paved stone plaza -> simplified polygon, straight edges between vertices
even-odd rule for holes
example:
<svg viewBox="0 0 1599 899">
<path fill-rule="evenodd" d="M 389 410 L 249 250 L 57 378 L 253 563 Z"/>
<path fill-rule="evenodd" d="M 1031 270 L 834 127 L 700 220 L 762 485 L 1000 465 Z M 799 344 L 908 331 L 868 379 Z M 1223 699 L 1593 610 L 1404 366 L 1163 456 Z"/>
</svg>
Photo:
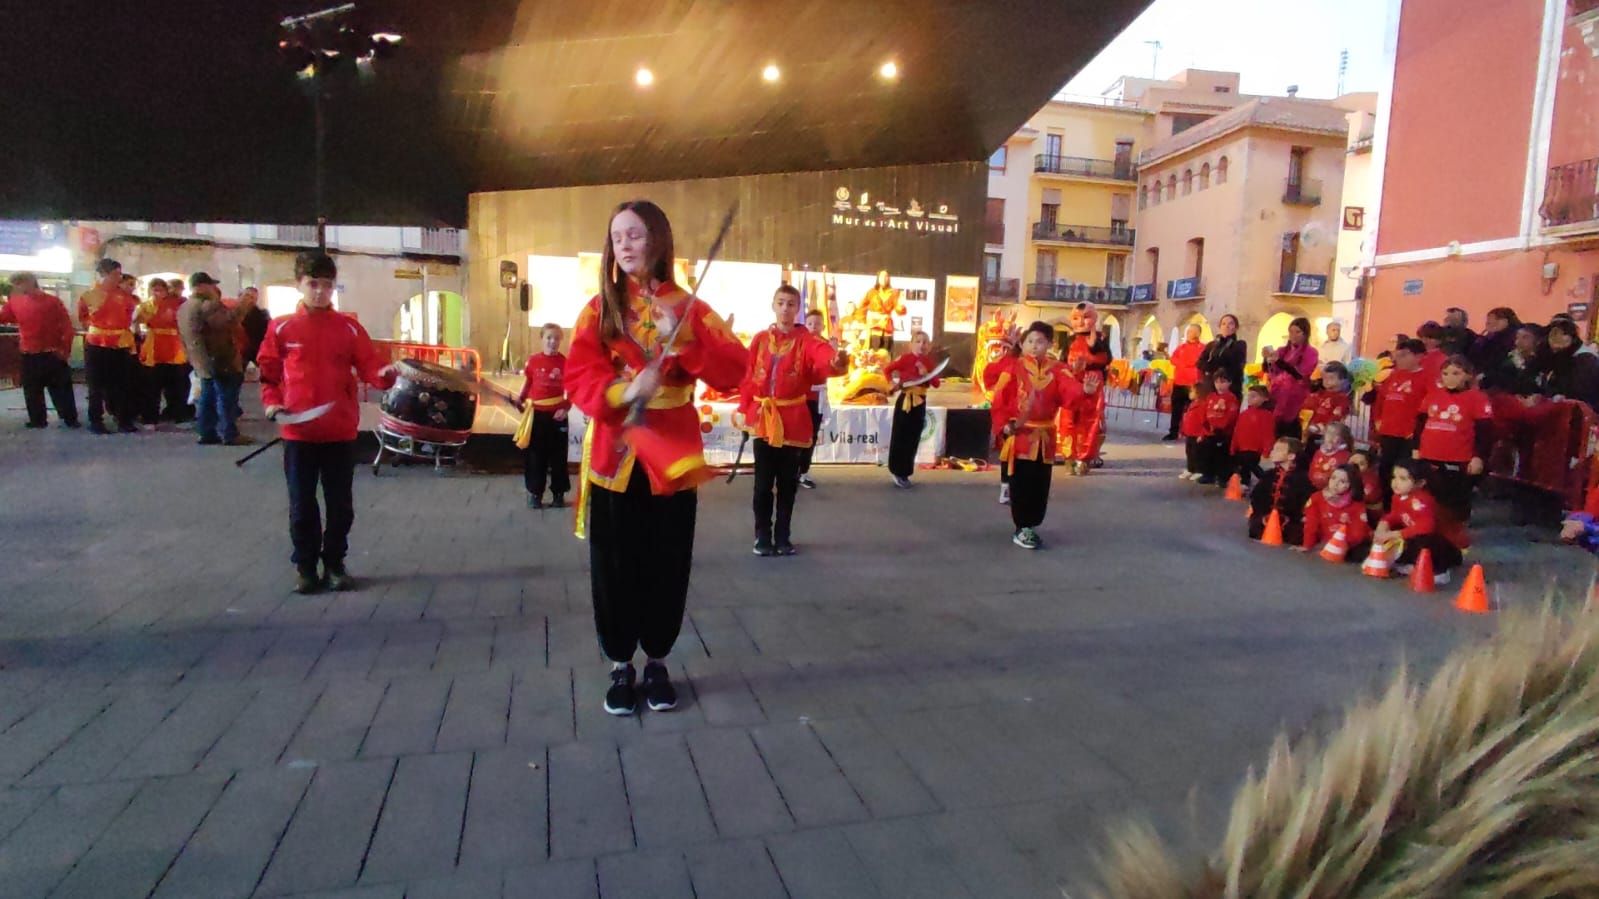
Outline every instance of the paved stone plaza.
<svg viewBox="0 0 1599 899">
<path fill-rule="evenodd" d="M 914 492 L 895 491 L 880 469 L 822 469 L 820 490 L 801 493 L 793 560 L 750 555 L 749 480 L 704 488 L 689 618 L 672 662 L 686 701 L 677 712 L 617 720 L 599 710 L 606 680 L 589 619 L 585 545 L 571 538 L 569 512 L 527 510 L 518 476 L 358 470 L 351 570 L 366 581 L 359 593 L 291 597 L 284 492 L 276 449 L 240 471 L 232 463 L 243 450 L 196 447 L 186 432 L 100 438 L 62 431 L 22 432 L 11 390 L 0 406 L 0 897 L 192 896 L 535 897 L 988 897 L 1077 895 L 1105 828 L 1128 814 L 1146 815 L 1187 846 L 1214 846 L 1231 789 L 1282 727 L 1294 735 L 1325 724 L 1355 693 L 1389 676 L 1402 656 L 1422 669 L 1492 623 L 1454 614 L 1446 600 L 1246 542 L 1240 510 L 1174 478 L 1179 450 L 1125 434 L 1112 445 L 1113 467 L 1084 481 L 1057 477 L 1042 553 L 1016 549 L 990 474 L 923 473 Z M 1587 563 L 1570 550 L 1541 548 L 1575 573 Z M 1511 563 L 1525 551 L 1482 549 Z"/>
</svg>

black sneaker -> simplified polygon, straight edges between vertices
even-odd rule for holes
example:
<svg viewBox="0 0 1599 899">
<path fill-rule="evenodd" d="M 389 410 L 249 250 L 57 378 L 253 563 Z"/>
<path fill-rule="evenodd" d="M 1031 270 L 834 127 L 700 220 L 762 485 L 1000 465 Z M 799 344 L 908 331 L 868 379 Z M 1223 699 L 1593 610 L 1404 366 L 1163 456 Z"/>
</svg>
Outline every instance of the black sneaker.
<svg viewBox="0 0 1599 899">
<path fill-rule="evenodd" d="M 89 433 L 96 435 L 107 435 L 109 432 L 101 422 L 91 422 L 88 427 Z"/>
<path fill-rule="evenodd" d="M 24 427 L 27 429 L 44 429 L 47 425 L 44 423 L 37 423 L 31 421 L 25 422 Z"/>
<path fill-rule="evenodd" d="M 324 564 L 325 581 L 330 590 L 341 592 L 352 590 L 356 585 L 355 579 L 346 571 L 342 563 Z"/>
<path fill-rule="evenodd" d="M 64 421 L 60 422 L 59 427 L 66 429 L 77 429 L 82 427 L 81 423 L 75 419 L 70 421 Z"/>
<path fill-rule="evenodd" d="M 808 473 L 799 475 L 798 480 L 798 485 L 806 489 L 816 489 L 817 485 L 814 479 Z"/>
<path fill-rule="evenodd" d="M 529 494 L 527 502 L 528 507 L 532 509 L 543 509 L 544 505 L 541 497 Z"/>
<path fill-rule="evenodd" d="M 196 441 L 197 445 L 207 446 L 220 445 L 222 444 L 221 438 L 212 436 L 214 437 L 201 437 Z"/>
<path fill-rule="evenodd" d="M 646 664 L 644 669 L 642 685 L 647 707 L 652 711 L 659 712 L 670 711 L 677 706 L 677 693 L 671 682 L 667 668 L 664 664 L 652 661 Z"/>
<path fill-rule="evenodd" d="M 792 543 L 786 540 L 777 542 L 773 549 L 774 554 L 778 556 L 792 556 L 796 554 L 796 549 Z"/>
<path fill-rule="evenodd" d="M 316 592 L 321 587 L 321 581 L 314 568 L 312 569 L 297 569 L 293 591 L 298 594 L 304 595 Z"/>
<path fill-rule="evenodd" d="M 566 505 L 564 494 L 554 493 L 552 496 L 551 506 L 555 508 L 564 508 Z"/>
<path fill-rule="evenodd" d="M 1179 439 L 1178 435 L 1174 434 L 1166 434 L 1161 437 L 1162 442 L 1173 442 Z"/>
<path fill-rule="evenodd" d="M 635 687 L 635 669 L 630 663 L 621 668 L 613 669 L 610 675 L 612 683 L 605 696 L 604 711 L 614 716 L 629 716 L 635 714 L 637 709 L 637 699 Z"/>
<path fill-rule="evenodd" d="M 774 553 L 774 548 L 769 538 L 763 537 L 758 537 L 755 542 L 753 548 L 753 553 L 758 556 L 763 557 L 771 557 Z"/>
</svg>

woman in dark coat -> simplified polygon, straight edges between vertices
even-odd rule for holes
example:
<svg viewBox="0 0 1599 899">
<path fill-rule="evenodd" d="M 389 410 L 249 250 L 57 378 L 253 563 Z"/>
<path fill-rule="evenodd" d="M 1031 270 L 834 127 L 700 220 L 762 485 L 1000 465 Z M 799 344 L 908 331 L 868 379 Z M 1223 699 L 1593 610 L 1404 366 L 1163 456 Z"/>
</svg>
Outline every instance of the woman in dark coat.
<svg viewBox="0 0 1599 899">
<path fill-rule="evenodd" d="M 1582 346 L 1577 326 L 1567 319 L 1556 319 L 1550 323 L 1547 334 L 1548 354 L 1543 386 L 1546 396 L 1582 401 L 1595 409 L 1599 409 L 1599 356 L 1581 352 Z"/>
<path fill-rule="evenodd" d="M 1217 336 L 1205 347 L 1197 363 L 1202 379 L 1208 380 L 1213 379 L 1216 373 L 1225 371 L 1228 375 L 1232 391 L 1241 398 L 1244 384 L 1244 369 L 1247 358 L 1247 343 L 1237 337 L 1238 319 L 1233 314 L 1224 314 L 1217 324 Z"/>
<path fill-rule="evenodd" d="M 1485 331 L 1476 337 L 1467 354 L 1468 358 L 1482 377 L 1480 386 L 1485 390 L 1503 387 L 1497 380 L 1515 346 L 1516 336 L 1522 325 L 1515 311 L 1507 307 L 1498 307 L 1487 312 Z"/>
</svg>

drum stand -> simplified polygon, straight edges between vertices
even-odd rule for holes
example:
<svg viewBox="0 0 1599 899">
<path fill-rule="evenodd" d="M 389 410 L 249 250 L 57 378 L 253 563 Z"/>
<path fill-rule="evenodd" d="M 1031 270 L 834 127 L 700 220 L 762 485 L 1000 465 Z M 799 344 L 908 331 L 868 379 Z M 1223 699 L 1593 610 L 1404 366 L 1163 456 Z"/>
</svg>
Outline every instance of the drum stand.
<svg viewBox="0 0 1599 899">
<path fill-rule="evenodd" d="M 466 444 L 469 432 L 459 442 L 441 441 L 428 441 L 395 432 L 380 423 L 374 433 L 380 448 L 371 464 L 373 476 L 378 475 L 385 452 L 404 457 L 433 461 L 435 473 L 442 473 L 444 464 L 455 466 L 459 460 L 462 447 Z"/>
</svg>

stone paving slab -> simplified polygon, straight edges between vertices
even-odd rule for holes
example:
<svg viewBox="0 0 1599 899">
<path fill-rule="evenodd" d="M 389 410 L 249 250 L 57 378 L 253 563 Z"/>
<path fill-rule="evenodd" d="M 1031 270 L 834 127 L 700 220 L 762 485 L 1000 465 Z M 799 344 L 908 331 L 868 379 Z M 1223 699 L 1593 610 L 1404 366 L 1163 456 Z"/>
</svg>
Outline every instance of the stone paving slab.
<svg viewBox="0 0 1599 899">
<path fill-rule="evenodd" d="M 879 469 L 820 469 L 821 488 L 800 494 L 797 558 L 765 561 L 749 555 L 748 480 L 704 487 L 688 620 L 671 664 L 683 698 L 678 712 L 615 720 L 598 708 L 608 681 L 592 633 L 585 546 L 570 537 L 570 512 L 526 510 L 517 476 L 358 469 L 351 569 L 366 582 L 358 593 L 291 597 L 283 488 L 275 452 L 239 470 L 236 450 L 199 448 L 181 431 L 92 439 L 78 432 L 22 432 L 0 396 L 0 896 L 569 897 L 1057 897 L 1081 884 L 1108 825 L 1134 813 L 1193 850 L 1214 845 L 1232 788 L 1278 732 L 1315 733 L 1404 662 L 1422 672 L 1493 623 L 1452 614 L 1443 595 L 1429 597 L 1243 539 L 1238 509 L 1175 479 L 1178 450 L 1125 434 L 1111 444 L 1112 467 L 1088 479 L 1057 478 L 1042 553 L 1015 550 L 991 475 L 922 472 L 913 491 L 895 491 Z M 1490 521 L 1478 552 L 1494 569 L 1499 600 L 1514 605 L 1592 576 L 1591 560 Z"/>
</svg>

